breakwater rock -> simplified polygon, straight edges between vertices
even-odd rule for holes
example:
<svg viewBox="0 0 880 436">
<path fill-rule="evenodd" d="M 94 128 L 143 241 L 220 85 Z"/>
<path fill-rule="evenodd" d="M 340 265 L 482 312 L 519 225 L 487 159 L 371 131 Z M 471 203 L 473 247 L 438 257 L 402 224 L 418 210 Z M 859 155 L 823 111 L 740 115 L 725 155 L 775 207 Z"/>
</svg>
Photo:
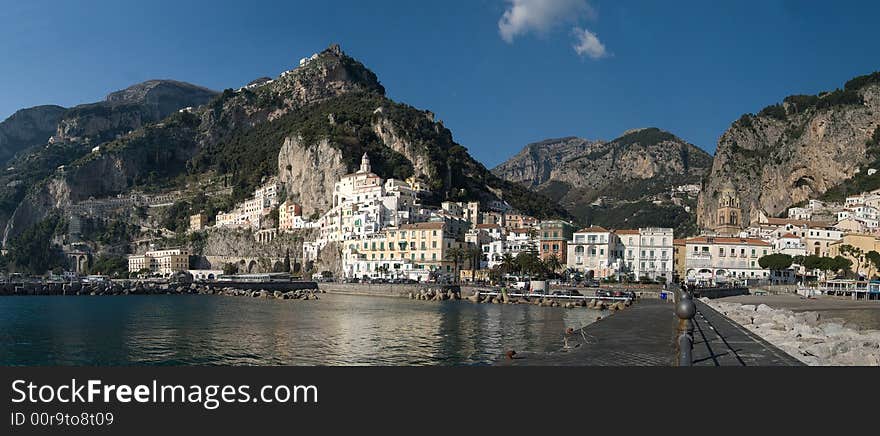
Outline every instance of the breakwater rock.
<svg viewBox="0 0 880 436">
<path fill-rule="evenodd" d="M 131 281 L 114 282 L 82 283 L 77 282 L 67 283 L 7 283 L 0 285 L 0 296 L 111 296 L 134 295 L 214 295 L 286 300 L 317 300 L 320 292 L 316 289 L 300 289 L 287 291 L 262 289 L 246 289 L 218 284 L 184 284 Z"/>
<path fill-rule="evenodd" d="M 833 319 L 823 319 L 818 312 L 795 312 L 785 309 L 775 309 L 763 304 L 759 305 L 744 305 L 739 303 L 725 302 L 703 298 L 701 301 L 804 363 L 813 366 L 880 366 L 880 330 L 861 330 L 858 326 Z"/>
<path fill-rule="evenodd" d="M 606 301 L 598 299 L 580 299 L 572 301 L 565 301 L 549 296 L 541 297 L 537 296 L 529 297 L 512 297 L 505 293 L 498 295 L 494 293 L 482 293 L 477 290 L 463 300 L 479 304 L 529 304 L 544 307 L 560 307 L 570 309 L 582 307 L 601 311 L 606 310 L 616 311 L 625 309 L 632 304 L 632 300 L 620 301 Z"/>
</svg>

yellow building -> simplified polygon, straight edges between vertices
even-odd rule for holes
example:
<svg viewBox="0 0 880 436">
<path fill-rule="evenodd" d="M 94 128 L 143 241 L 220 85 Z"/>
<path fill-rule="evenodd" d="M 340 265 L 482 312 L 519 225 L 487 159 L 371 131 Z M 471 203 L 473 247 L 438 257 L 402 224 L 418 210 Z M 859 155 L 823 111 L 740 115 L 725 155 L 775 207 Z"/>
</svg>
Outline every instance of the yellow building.
<svg viewBox="0 0 880 436">
<path fill-rule="evenodd" d="M 208 218 L 204 213 L 199 213 L 190 217 L 189 231 L 199 231 L 204 230 L 207 226 L 208 222 Z"/>
<path fill-rule="evenodd" d="M 828 251 L 830 257 L 842 256 L 853 261 L 852 270 L 870 278 L 878 274 L 877 269 L 868 261 L 866 256 L 869 252 L 874 251 L 880 253 L 880 239 L 873 235 L 852 233 L 844 235 L 840 241 L 829 244 Z M 854 256 L 849 253 L 842 253 L 841 247 L 847 245 L 853 247 L 861 251 L 861 256 Z"/>
<path fill-rule="evenodd" d="M 673 241 L 673 254 L 674 272 L 675 276 L 682 280 L 686 277 L 686 239 L 677 239 Z"/>
<path fill-rule="evenodd" d="M 427 281 L 432 272 L 439 276 L 456 277 L 464 261 L 457 263 L 448 256 L 453 248 L 463 249 L 467 244 L 457 240 L 447 232 L 446 223 L 439 222 L 403 224 L 398 228 L 390 228 L 369 237 L 348 241 L 344 258 L 344 269 L 348 277 L 418 277 Z"/>
<path fill-rule="evenodd" d="M 153 274 L 158 274 L 164 276 L 169 276 L 174 273 L 189 270 L 189 253 L 188 249 L 182 248 L 149 251 L 142 255 L 132 255 L 128 257 L 129 273 L 135 273 L 147 269 Z"/>
</svg>

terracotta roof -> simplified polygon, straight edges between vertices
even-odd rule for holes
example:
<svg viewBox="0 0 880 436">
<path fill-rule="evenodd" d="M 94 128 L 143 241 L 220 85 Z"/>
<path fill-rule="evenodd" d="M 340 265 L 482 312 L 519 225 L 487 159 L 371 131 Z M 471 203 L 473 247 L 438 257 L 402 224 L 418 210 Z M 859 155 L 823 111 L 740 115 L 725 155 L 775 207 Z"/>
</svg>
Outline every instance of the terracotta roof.
<svg viewBox="0 0 880 436">
<path fill-rule="evenodd" d="M 446 224 L 442 222 L 422 222 L 420 223 L 405 224 L 400 226 L 400 230 L 417 229 L 442 229 Z"/>
<path fill-rule="evenodd" d="M 674 239 L 673 241 L 673 245 L 682 245 L 686 244 L 686 239 Z"/>
<path fill-rule="evenodd" d="M 767 218 L 767 224 L 770 225 L 781 226 L 790 224 L 796 226 L 806 226 L 812 228 L 822 228 L 829 227 L 833 225 L 832 223 L 817 221 L 802 220 L 798 220 L 782 218 Z"/>
<path fill-rule="evenodd" d="M 613 232 L 619 235 L 636 235 L 640 234 L 640 231 L 636 229 L 627 229 L 623 230 L 616 230 Z"/>
<path fill-rule="evenodd" d="M 771 244 L 760 239 L 754 238 L 739 238 L 717 237 L 696 237 L 694 238 L 690 238 L 686 240 L 686 244 L 711 244 L 709 243 L 718 244 L 741 244 L 761 246 L 770 246 Z"/>
<path fill-rule="evenodd" d="M 797 239 L 801 238 L 791 233 L 787 233 L 781 236 L 780 237 L 780 238 Z"/>
<path fill-rule="evenodd" d="M 501 228 L 501 224 L 495 224 L 485 223 L 483 224 L 477 224 L 474 228 L 480 229 Z"/>
<path fill-rule="evenodd" d="M 592 227 L 582 229 L 574 233 L 605 233 L 609 232 L 608 230 L 602 227 L 598 226 L 590 226 Z"/>
</svg>

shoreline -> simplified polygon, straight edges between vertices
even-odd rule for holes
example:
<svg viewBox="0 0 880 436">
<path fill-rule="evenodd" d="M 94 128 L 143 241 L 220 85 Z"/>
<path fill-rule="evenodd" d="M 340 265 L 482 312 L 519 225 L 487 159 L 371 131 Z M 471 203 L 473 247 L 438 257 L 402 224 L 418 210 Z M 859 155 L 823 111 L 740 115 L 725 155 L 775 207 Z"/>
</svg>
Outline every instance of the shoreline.
<svg viewBox="0 0 880 436">
<path fill-rule="evenodd" d="M 715 300 L 699 299 L 726 317 L 802 362 L 811 366 L 880 366 L 880 330 L 867 328 L 837 317 L 822 315 L 834 310 L 862 310 L 865 306 L 854 308 L 854 301 L 825 298 L 814 300 L 803 300 L 794 296 L 741 296 Z M 877 310 L 880 316 L 880 305 L 873 307 L 868 306 L 868 310 Z"/>
</svg>

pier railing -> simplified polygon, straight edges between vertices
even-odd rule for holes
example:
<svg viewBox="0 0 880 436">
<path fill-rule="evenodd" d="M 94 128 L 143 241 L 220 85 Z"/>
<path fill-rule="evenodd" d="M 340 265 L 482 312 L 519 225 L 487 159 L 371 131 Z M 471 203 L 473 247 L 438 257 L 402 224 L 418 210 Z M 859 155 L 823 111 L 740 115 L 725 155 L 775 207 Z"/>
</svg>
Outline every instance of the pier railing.
<svg viewBox="0 0 880 436">
<path fill-rule="evenodd" d="M 693 297 L 686 287 L 682 286 L 676 293 L 676 298 L 675 313 L 678 318 L 677 339 L 676 343 L 677 347 L 677 354 L 676 358 L 678 366 L 692 366 L 693 362 L 694 326 L 693 319 L 696 314 L 696 306 L 693 300 Z"/>
</svg>

